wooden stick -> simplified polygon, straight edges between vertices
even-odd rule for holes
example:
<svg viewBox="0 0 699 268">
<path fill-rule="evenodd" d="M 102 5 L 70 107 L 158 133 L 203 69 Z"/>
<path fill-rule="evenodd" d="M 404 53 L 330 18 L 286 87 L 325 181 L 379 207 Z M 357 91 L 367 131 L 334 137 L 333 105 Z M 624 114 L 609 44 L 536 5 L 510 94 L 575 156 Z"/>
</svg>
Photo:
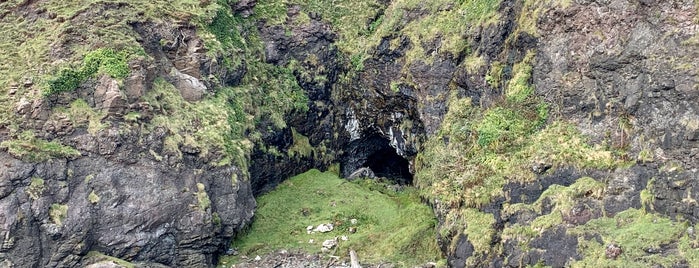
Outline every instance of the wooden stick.
<svg viewBox="0 0 699 268">
<path fill-rule="evenodd" d="M 350 260 L 351 268 L 361 268 L 361 266 L 358 259 L 357 254 L 354 250 L 351 250 L 350 253 Z"/>
</svg>

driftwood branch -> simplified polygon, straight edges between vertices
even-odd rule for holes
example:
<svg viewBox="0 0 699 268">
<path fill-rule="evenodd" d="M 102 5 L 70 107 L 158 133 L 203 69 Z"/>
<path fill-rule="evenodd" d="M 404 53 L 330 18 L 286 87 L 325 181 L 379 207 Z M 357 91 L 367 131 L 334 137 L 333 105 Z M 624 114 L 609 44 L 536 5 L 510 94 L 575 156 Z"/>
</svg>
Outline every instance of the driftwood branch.
<svg viewBox="0 0 699 268">
<path fill-rule="evenodd" d="M 350 260 L 351 268 L 361 268 L 357 255 L 357 254 L 354 250 L 350 250 Z"/>
</svg>

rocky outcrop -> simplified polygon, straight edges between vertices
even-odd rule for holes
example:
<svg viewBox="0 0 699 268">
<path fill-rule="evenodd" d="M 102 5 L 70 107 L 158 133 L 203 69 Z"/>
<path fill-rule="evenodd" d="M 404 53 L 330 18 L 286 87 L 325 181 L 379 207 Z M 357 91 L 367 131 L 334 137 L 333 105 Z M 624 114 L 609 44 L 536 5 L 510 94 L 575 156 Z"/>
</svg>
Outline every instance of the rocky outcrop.
<svg viewBox="0 0 699 268">
<path fill-rule="evenodd" d="M 206 144 L 188 145 L 172 141 L 173 136 L 184 135 L 171 127 L 152 124 L 153 119 L 176 111 L 169 101 L 180 99 L 188 103 L 197 103 L 220 87 L 236 85 L 245 73 L 245 65 L 235 69 L 219 66 L 218 60 L 207 55 L 195 28 L 185 22 L 183 26 L 149 23 L 131 24 L 146 54 L 131 58 L 129 65 L 130 73 L 122 82 L 105 74 L 85 81 L 77 89 L 34 99 L 25 98 L 18 102 L 13 112 L 20 119 L 18 127 L 33 139 L 27 140 L 3 136 L 1 141 L 19 143 L 19 149 L 41 154 L 48 152 L 52 156 L 29 159 L 12 150 L 0 151 L 0 237 L 0 267 L 114 267 L 115 263 L 92 257 L 105 255 L 152 267 L 208 267 L 215 264 L 219 255 L 226 251 L 232 238 L 251 221 L 256 205 L 247 171 L 230 162 L 220 162 L 224 154 L 215 146 L 206 153 L 201 153 Z M 159 79 L 171 82 L 176 90 L 170 99 L 145 99 L 157 89 L 153 82 Z M 106 5 L 94 8 L 94 12 L 105 12 L 122 7 Z M 78 154 L 67 157 L 51 150 L 77 150 Z"/>
</svg>

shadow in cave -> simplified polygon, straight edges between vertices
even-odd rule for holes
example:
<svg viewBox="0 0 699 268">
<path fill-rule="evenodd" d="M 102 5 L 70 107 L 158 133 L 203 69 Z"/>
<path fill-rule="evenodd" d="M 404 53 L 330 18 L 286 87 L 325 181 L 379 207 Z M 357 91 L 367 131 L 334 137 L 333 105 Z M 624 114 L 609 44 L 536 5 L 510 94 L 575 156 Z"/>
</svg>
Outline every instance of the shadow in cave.
<svg viewBox="0 0 699 268">
<path fill-rule="evenodd" d="M 400 184 L 412 184 L 413 175 L 410 172 L 409 165 L 409 161 L 397 154 L 395 148 L 391 147 L 388 140 L 379 136 L 373 136 L 364 138 L 351 142 L 347 149 L 342 161 L 342 173 L 343 177 L 348 178 L 352 173 L 361 168 L 370 168 L 376 177 L 383 177 Z"/>
</svg>

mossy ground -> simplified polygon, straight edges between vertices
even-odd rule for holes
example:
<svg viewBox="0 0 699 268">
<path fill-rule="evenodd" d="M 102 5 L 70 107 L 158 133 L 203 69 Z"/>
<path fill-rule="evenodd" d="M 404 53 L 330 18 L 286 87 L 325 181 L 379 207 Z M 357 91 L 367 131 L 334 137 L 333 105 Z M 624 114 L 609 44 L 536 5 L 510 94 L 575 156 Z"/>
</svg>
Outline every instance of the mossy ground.
<svg viewBox="0 0 699 268">
<path fill-rule="evenodd" d="M 341 179 L 334 173 L 311 170 L 286 181 L 273 191 L 258 198 L 258 207 L 255 220 L 249 230 L 234 241 L 232 246 L 238 248 L 241 255 L 251 256 L 260 255 L 279 249 L 301 249 L 312 253 L 320 252 L 322 241 L 346 235 L 349 241 L 339 241 L 339 247 L 333 255 L 340 256 L 347 256 L 350 249 L 356 250 L 363 263 L 391 262 L 400 267 L 411 267 L 428 262 L 436 262 L 441 260 L 441 254 L 437 245 L 435 229 L 436 221 L 429 207 L 422 204 L 416 190 L 408 188 L 396 191 L 377 181 L 361 181 L 351 182 Z M 316 226 L 324 223 L 331 223 L 336 226 L 332 232 L 307 234 L 306 227 L 311 225 Z M 228 265 L 237 262 L 237 257 L 226 257 L 221 261 L 220 265 Z M 349 233 L 349 227 L 356 227 L 356 233 Z M 357 223 L 353 225 L 350 219 L 356 219 Z"/>
</svg>

